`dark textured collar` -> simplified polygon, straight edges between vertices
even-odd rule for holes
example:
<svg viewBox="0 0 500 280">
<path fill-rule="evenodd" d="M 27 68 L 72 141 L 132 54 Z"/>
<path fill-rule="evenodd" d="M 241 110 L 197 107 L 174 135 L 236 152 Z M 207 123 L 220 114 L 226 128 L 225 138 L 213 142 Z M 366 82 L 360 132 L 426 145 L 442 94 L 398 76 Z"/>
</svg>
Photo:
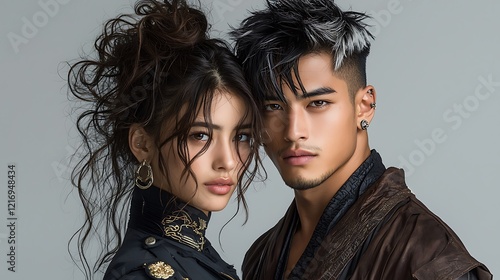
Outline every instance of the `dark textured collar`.
<svg viewBox="0 0 500 280">
<path fill-rule="evenodd" d="M 386 169 L 379 154 L 376 150 L 372 150 L 369 157 L 364 161 L 348 179 L 337 192 L 326 207 L 318 224 L 320 226 L 325 226 L 324 230 L 320 232 L 322 237 L 327 234 L 337 223 L 340 219 L 356 201 L 368 188 L 370 186 L 382 176 Z"/>
<path fill-rule="evenodd" d="M 130 212 L 130 216 L 129 227 L 169 238 L 188 246 L 198 251 L 203 250 L 205 243 L 205 231 L 209 221 L 209 216 L 205 215 L 202 211 L 183 202 L 170 193 L 157 187 L 152 186 L 144 191 L 135 187 L 132 197 Z"/>
<path fill-rule="evenodd" d="M 372 184 L 379 179 L 386 169 L 379 154 L 376 150 L 372 150 L 369 156 L 355 171 L 341 187 L 333 197 L 325 208 L 312 236 L 310 241 L 301 257 L 297 263 L 296 267 L 291 272 L 290 277 L 303 274 L 302 273 L 309 262 L 313 257 L 315 252 L 320 245 L 322 240 L 328 233 L 338 222 L 356 201 L 368 188 Z M 277 271 L 277 279 L 281 279 L 288 256 L 290 241 L 293 234 L 293 229 L 287 238 L 286 244 L 286 253 L 284 250 L 280 257 L 280 262 Z M 298 216 L 295 220 L 298 220 Z"/>
</svg>

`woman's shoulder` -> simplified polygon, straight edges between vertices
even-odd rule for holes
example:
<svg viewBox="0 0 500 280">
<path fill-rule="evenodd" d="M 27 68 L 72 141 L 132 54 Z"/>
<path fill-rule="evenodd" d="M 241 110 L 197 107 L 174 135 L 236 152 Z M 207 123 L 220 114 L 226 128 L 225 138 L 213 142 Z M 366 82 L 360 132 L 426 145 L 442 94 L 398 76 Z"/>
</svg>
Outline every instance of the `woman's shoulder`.
<svg viewBox="0 0 500 280">
<path fill-rule="evenodd" d="M 105 273 L 104 280 L 125 279 L 137 280 L 146 279 L 185 279 L 182 277 L 174 277 L 176 264 L 170 251 L 174 252 L 170 247 L 168 243 L 162 242 L 163 238 L 140 231 L 129 228 L 124 238 L 122 245 L 113 258 Z M 161 244 L 161 256 L 158 256 L 154 249 Z M 166 260 L 167 256 L 170 262 Z"/>
<path fill-rule="evenodd" d="M 104 280 L 125 279 L 136 279 L 140 280 L 145 279 L 237 279 L 236 273 L 234 269 L 221 260 L 215 261 L 201 253 L 169 239 L 139 231 L 129 229 L 125 237 L 124 242 L 108 267 L 105 275 Z"/>
</svg>

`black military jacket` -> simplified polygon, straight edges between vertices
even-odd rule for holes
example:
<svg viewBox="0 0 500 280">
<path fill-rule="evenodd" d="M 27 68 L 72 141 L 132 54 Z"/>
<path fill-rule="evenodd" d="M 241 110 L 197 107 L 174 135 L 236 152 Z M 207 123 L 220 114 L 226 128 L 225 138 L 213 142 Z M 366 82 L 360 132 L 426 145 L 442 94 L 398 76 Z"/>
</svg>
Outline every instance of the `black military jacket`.
<svg viewBox="0 0 500 280">
<path fill-rule="evenodd" d="M 122 245 L 110 264 L 103 279 L 108 280 L 175 279 L 201 279 L 205 280 L 216 279 L 239 279 L 233 266 L 226 264 L 205 237 L 205 232 L 209 219 L 202 211 L 183 203 L 167 192 L 153 186 L 146 190 L 135 189 L 132 198 L 128 228 Z"/>
</svg>

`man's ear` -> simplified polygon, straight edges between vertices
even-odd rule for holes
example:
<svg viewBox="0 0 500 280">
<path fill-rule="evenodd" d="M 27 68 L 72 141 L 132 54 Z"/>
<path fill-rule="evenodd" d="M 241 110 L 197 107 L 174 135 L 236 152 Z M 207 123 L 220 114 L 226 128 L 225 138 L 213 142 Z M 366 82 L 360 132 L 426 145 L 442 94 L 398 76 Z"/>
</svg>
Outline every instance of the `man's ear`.
<svg viewBox="0 0 500 280">
<path fill-rule="evenodd" d="M 145 160 L 149 163 L 153 158 L 155 150 L 154 147 L 155 147 L 153 138 L 147 133 L 143 127 L 138 124 L 132 124 L 129 130 L 129 147 L 132 152 L 138 161 L 141 162 Z"/>
<path fill-rule="evenodd" d="M 362 120 L 366 120 L 370 124 L 374 116 L 376 105 L 376 90 L 372 85 L 368 85 L 358 91 L 355 98 L 357 114 L 357 122 L 359 127 Z"/>
</svg>

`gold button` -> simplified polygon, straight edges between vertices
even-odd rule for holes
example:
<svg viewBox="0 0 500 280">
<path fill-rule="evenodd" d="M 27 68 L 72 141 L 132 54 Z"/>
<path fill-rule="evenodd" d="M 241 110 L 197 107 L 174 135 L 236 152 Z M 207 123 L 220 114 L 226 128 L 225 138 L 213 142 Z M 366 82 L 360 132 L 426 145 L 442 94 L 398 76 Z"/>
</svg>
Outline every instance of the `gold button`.
<svg viewBox="0 0 500 280">
<path fill-rule="evenodd" d="M 145 243 L 146 245 L 151 246 L 155 244 L 156 243 L 156 239 L 153 237 L 148 237 L 147 239 L 146 237 Z"/>
<path fill-rule="evenodd" d="M 162 261 L 158 261 L 158 262 L 150 264 L 147 267 L 148 270 L 150 275 L 158 279 L 168 279 L 173 276 L 175 272 L 171 266 L 167 264 Z"/>
</svg>

